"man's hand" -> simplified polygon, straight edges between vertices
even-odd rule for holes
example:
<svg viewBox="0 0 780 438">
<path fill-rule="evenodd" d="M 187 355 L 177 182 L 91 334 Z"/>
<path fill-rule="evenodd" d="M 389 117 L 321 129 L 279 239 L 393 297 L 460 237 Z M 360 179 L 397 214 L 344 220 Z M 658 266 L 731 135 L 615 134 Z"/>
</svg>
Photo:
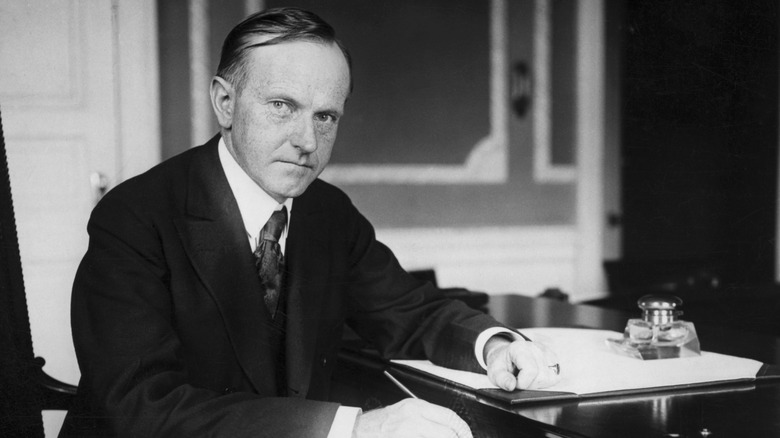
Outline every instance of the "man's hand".
<svg viewBox="0 0 780 438">
<path fill-rule="evenodd" d="M 513 342 L 501 337 L 493 336 L 485 345 L 485 360 L 487 367 L 487 373 L 490 381 L 506 391 L 512 391 L 516 389 L 538 389 L 551 386 L 560 381 L 559 369 L 554 366 L 559 363 L 556 355 L 541 343 L 518 340 Z"/>
<path fill-rule="evenodd" d="M 358 416 L 353 433 L 353 438 L 367 438 L 392 437 L 405 438 L 412 437 L 443 438 L 472 438 L 472 434 L 468 425 L 452 410 L 417 399 L 405 399 L 395 404 L 387 407 L 366 412 Z"/>
</svg>

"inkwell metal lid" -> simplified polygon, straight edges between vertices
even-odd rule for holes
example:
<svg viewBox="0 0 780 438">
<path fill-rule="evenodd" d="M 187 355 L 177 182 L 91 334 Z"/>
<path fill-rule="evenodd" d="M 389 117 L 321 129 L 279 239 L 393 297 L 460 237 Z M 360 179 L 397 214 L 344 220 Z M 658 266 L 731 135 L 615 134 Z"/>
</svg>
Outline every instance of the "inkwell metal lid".
<svg viewBox="0 0 780 438">
<path fill-rule="evenodd" d="M 649 294 L 641 297 L 637 302 L 638 306 L 643 312 L 643 319 L 655 325 L 667 324 L 676 320 L 683 312 L 677 309 L 682 306 L 683 302 L 681 298 L 671 295 L 663 295 Z"/>
</svg>

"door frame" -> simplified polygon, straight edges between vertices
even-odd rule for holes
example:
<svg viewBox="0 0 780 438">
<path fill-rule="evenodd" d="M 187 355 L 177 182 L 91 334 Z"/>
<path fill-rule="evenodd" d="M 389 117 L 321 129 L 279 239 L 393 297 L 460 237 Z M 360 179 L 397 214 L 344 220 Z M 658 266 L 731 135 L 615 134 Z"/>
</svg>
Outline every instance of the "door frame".
<svg viewBox="0 0 780 438">
<path fill-rule="evenodd" d="M 606 294 L 606 284 L 603 263 L 605 252 L 604 238 L 606 234 L 605 205 L 609 205 L 605 200 L 605 94 L 606 49 L 605 26 L 605 5 L 603 0 L 594 0 L 577 3 L 577 75 L 576 149 L 577 177 L 576 202 L 576 229 L 578 244 L 575 269 L 576 301 L 599 298 Z"/>
<path fill-rule="evenodd" d="M 118 105 L 118 114 L 120 161 L 117 171 L 117 182 L 127 179 L 144 171 L 161 161 L 161 143 L 158 40 L 157 0 L 135 0 L 129 3 L 112 0 L 112 6 L 118 32 L 114 35 L 118 58 L 114 68 L 117 81 Z"/>
</svg>

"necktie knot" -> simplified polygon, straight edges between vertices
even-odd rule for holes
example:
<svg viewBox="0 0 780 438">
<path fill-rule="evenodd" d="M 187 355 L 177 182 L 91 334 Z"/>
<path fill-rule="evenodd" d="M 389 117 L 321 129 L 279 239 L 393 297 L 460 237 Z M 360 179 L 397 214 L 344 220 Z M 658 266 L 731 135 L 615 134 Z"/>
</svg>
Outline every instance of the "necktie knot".
<svg viewBox="0 0 780 438">
<path fill-rule="evenodd" d="M 274 242 L 278 242 L 281 236 L 283 230 L 287 222 L 287 213 L 286 206 L 283 206 L 282 209 L 274 212 L 261 230 L 260 239 L 263 240 L 269 240 Z"/>
</svg>

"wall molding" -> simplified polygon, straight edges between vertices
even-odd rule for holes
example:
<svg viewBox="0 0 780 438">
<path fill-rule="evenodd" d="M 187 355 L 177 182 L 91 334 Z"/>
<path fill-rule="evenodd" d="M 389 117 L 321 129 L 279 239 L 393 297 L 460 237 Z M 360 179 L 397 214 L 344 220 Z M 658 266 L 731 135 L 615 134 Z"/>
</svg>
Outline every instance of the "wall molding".
<svg viewBox="0 0 780 438">
<path fill-rule="evenodd" d="M 244 0 L 244 11 L 247 16 L 262 10 L 266 9 L 265 0 Z"/>
<path fill-rule="evenodd" d="M 577 226 L 581 244 L 581 250 L 577 260 L 576 281 L 581 294 L 593 296 L 606 293 L 606 280 L 602 264 L 604 259 L 604 235 L 606 223 L 604 208 L 604 193 L 605 97 L 605 42 L 604 29 L 605 25 L 603 0 L 592 0 L 578 3 L 577 14 L 577 45 L 576 76 L 577 80 L 576 157 L 579 168 L 576 203 Z"/>
<path fill-rule="evenodd" d="M 570 183 L 575 181 L 577 177 L 576 165 L 555 164 L 552 160 L 552 131 L 553 127 L 552 104 L 552 0 L 535 0 L 534 7 L 534 21 L 533 44 L 534 48 L 533 61 L 533 146 L 533 173 L 535 181 L 542 183 Z M 579 7 L 576 3 L 572 7 Z"/>
<path fill-rule="evenodd" d="M 188 0 L 188 16 L 189 24 L 188 31 L 191 117 L 190 123 L 191 143 L 195 145 L 204 143 L 214 135 L 213 124 L 213 114 L 210 100 L 209 89 L 212 76 L 209 48 L 209 2 L 205 0 Z"/>
<path fill-rule="evenodd" d="M 330 164 L 322 174 L 322 178 L 334 184 L 439 184 L 501 184 L 507 182 L 509 172 L 508 157 L 508 120 L 509 114 L 507 65 L 508 47 L 507 0 L 490 0 L 490 7 L 491 74 L 490 83 L 490 133 L 476 144 L 463 163 L 454 165 L 426 164 L 393 165 L 377 164 Z"/>
<path fill-rule="evenodd" d="M 129 178 L 145 171 L 161 161 L 160 83 L 156 0 L 137 0 L 131 5 L 114 0 L 114 10 L 117 29 L 113 35 L 117 60 L 114 73 L 118 123 L 117 141 L 119 150 L 117 156 L 119 163 L 116 177 L 118 181 Z"/>
<path fill-rule="evenodd" d="M 88 60 L 88 48 L 87 41 L 88 25 L 83 17 L 83 11 L 89 7 L 87 3 L 77 0 L 56 4 L 49 7 L 49 13 L 57 8 L 65 8 L 60 18 L 59 22 L 66 27 L 67 36 L 65 41 L 60 41 L 66 46 L 60 49 L 66 52 L 65 58 L 66 64 L 54 65 L 53 68 L 67 70 L 67 84 L 54 90 L 40 91 L 46 87 L 39 83 L 37 87 L 19 87 L 12 90 L 4 88 L 0 93 L 5 108 L 26 109 L 44 107 L 82 109 L 85 105 L 85 99 L 84 90 L 87 86 L 87 79 L 83 66 Z M 0 70 L 4 75 L 4 80 L 6 84 L 16 85 L 15 77 L 19 72 L 18 66 L 9 64 Z M 17 29 L 17 36 L 25 35 L 29 31 L 34 35 L 27 35 L 27 41 L 43 41 L 42 36 L 35 33 L 42 30 L 29 25 L 26 29 Z M 21 10 L 30 9 L 29 5 L 20 4 L 14 6 Z M 13 20 L 15 10 L 5 11 L 14 22 L 21 19 Z M 43 14 L 39 26 L 52 16 Z M 24 75 L 38 74 L 41 72 L 33 72 L 25 71 Z M 43 50 L 54 50 L 51 46 Z M 45 81 L 46 77 L 38 80 Z M 11 44 L 17 43 L 12 40 Z M 24 45 L 29 46 L 31 42 Z"/>
</svg>

